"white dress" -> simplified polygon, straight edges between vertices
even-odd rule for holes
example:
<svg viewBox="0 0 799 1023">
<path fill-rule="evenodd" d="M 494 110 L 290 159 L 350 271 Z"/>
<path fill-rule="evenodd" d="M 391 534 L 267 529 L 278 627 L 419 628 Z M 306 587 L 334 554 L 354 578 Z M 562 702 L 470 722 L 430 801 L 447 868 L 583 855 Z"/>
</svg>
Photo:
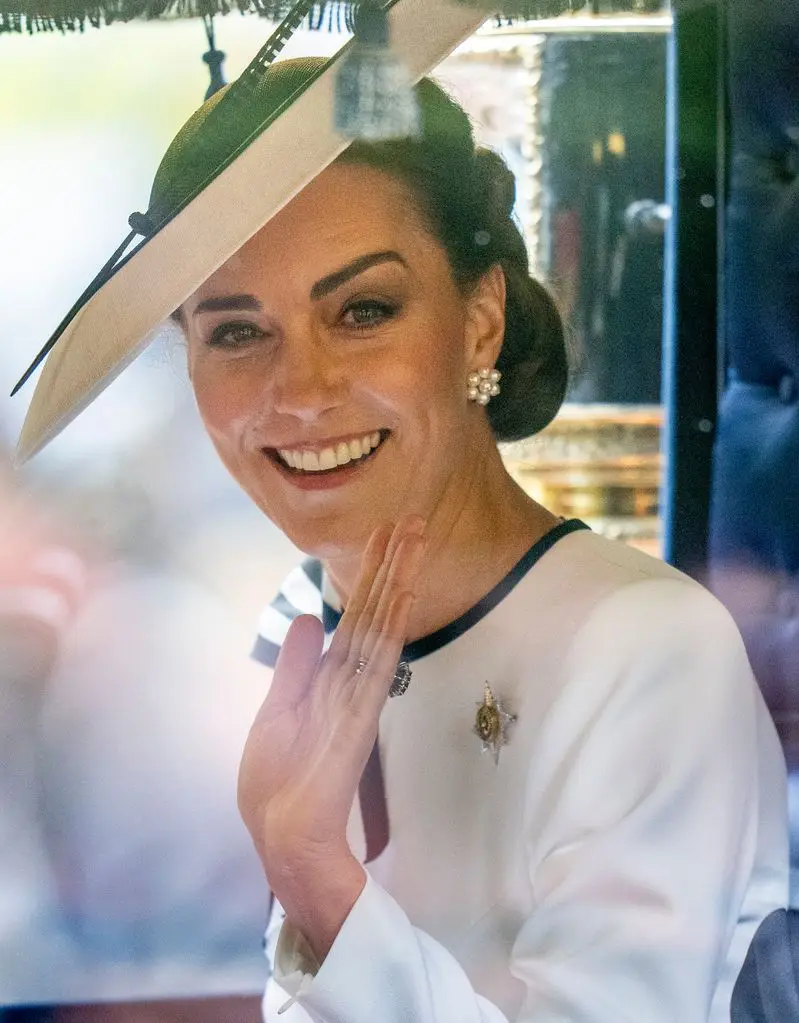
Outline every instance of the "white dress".
<svg viewBox="0 0 799 1023">
<path fill-rule="evenodd" d="M 405 649 L 414 669 L 411 687 L 403 697 L 389 700 L 381 717 L 379 746 L 388 818 L 388 843 L 368 865 L 368 882 L 320 968 L 276 905 L 266 938 L 273 971 L 264 999 L 264 1019 L 273 1023 L 503 1023 L 721 1023 L 728 1020 L 732 986 L 758 922 L 788 901 L 788 852 L 785 766 L 778 739 L 750 669 L 740 635 L 726 610 L 705 589 L 665 564 L 572 523 L 556 526 L 495 589 L 456 622 Z M 264 614 L 254 656 L 272 663 L 290 619 L 300 612 L 321 614 L 330 633 L 339 614 L 321 596 L 325 585 L 319 564 L 309 561 L 288 579 L 281 596 Z M 486 681 L 504 708 L 515 717 L 497 763 L 473 729 Z M 356 799 L 348 833 L 354 853 L 366 860 L 364 817 Z"/>
</svg>

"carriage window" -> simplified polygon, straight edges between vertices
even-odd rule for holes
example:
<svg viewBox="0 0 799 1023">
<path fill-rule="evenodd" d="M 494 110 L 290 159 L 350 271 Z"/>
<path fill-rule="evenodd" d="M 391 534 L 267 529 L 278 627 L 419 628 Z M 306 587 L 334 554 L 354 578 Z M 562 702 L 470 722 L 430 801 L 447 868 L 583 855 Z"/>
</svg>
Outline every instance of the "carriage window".
<svg viewBox="0 0 799 1023">
<path fill-rule="evenodd" d="M 662 551 L 659 494 L 663 469 L 661 451 L 661 368 L 663 312 L 664 237 L 670 211 L 666 203 L 666 52 L 672 19 L 666 12 L 623 16 L 565 16 L 548 21 L 484 29 L 443 66 L 439 76 L 468 108 L 481 140 L 501 152 L 517 177 L 516 216 L 525 230 L 533 272 L 550 284 L 566 320 L 573 373 L 566 404 L 555 422 L 539 436 L 504 447 L 507 464 L 526 491 L 562 516 L 579 516 L 606 535 L 628 541 L 656 555 Z"/>
</svg>

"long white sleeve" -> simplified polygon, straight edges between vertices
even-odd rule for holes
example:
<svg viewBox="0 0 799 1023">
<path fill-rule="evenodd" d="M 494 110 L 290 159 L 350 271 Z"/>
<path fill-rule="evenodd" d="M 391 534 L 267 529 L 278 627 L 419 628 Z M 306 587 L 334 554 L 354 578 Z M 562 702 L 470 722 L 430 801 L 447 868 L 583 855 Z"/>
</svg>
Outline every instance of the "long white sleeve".
<svg viewBox="0 0 799 1023">
<path fill-rule="evenodd" d="M 519 1023 L 702 1023 L 725 1018 L 736 960 L 743 958 L 743 947 L 730 954 L 733 939 L 744 945 L 759 919 L 785 899 L 785 836 L 779 812 L 763 814 L 762 798 L 784 803 L 784 767 L 759 697 L 738 631 L 722 607 L 698 586 L 673 579 L 652 579 L 627 585 L 600 602 L 570 643 L 558 689 L 530 763 L 523 820 L 531 909 L 514 938 L 508 969 L 524 991 L 512 1019 Z M 300 935 L 284 923 L 277 949 L 274 980 L 317 1023 L 501 1023 L 511 1018 L 476 992 L 460 963 L 441 943 L 415 927 L 393 898 L 370 878 L 321 968 L 311 961 Z M 770 843 L 773 853 L 758 866 L 758 846 Z M 764 837 L 763 817 L 775 822 Z"/>
<path fill-rule="evenodd" d="M 442 945 L 412 925 L 403 911 L 385 891 L 370 878 L 325 961 L 310 984 L 306 979 L 316 966 L 304 940 L 294 929 L 284 924 L 275 960 L 275 979 L 291 995 L 301 992 L 298 1000 L 314 1021 L 321 1023 L 409 1023 L 417 1021 L 457 1021 L 461 1023 L 504 1023 L 506 1017 L 496 1008 L 476 994 L 460 965 Z"/>
</svg>

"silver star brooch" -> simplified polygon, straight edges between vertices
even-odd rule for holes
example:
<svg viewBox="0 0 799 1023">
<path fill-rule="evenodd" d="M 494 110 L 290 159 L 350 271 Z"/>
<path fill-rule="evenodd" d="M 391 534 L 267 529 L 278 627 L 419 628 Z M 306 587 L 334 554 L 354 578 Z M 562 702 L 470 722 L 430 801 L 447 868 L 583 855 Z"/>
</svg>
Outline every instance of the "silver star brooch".
<svg viewBox="0 0 799 1023">
<path fill-rule="evenodd" d="M 498 764 L 501 748 L 509 742 L 508 733 L 511 725 L 517 720 L 516 715 L 509 713 L 495 697 L 488 682 L 485 682 L 483 701 L 477 704 L 478 709 L 476 715 L 474 732 L 481 739 L 483 752 L 492 752 L 495 764 Z"/>
</svg>

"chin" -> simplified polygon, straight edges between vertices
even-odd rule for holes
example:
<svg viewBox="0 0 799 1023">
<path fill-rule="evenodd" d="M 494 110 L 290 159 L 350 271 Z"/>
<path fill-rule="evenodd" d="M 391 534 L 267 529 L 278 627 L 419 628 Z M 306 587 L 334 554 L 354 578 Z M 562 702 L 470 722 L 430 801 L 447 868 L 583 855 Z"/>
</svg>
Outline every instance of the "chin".
<svg viewBox="0 0 799 1023">
<path fill-rule="evenodd" d="M 234 473 L 240 485 L 263 513 L 299 550 L 309 556 L 325 560 L 360 557 L 376 528 L 397 522 L 403 515 L 420 512 L 419 508 L 407 507 L 397 500 L 400 489 L 395 485 L 386 493 L 384 472 L 371 483 L 347 495 L 346 490 L 339 496 L 325 492 L 287 492 L 280 474 L 274 477 L 272 467 L 265 474 L 262 463 L 257 471 L 249 471 L 246 479 Z"/>
<path fill-rule="evenodd" d="M 336 516 L 308 520 L 299 525 L 295 520 L 290 523 L 279 521 L 274 522 L 293 544 L 306 555 L 323 560 L 332 560 L 344 558 L 359 557 L 363 552 L 372 534 L 380 526 L 393 519 L 375 516 L 367 519 L 360 516 Z"/>
<path fill-rule="evenodd" d="M 296 547 L 306 555 L 323 560 L 348 559 L 361 556 L 375 530 L 382 526 L 396 523 L 403 515 L 415 513 L 417 509 L 393 506 L 388 500 L 376 504 L 371 509 L 362 505 L 357 511 L 343 511 L 337 514 L 323 513 L 319 508 L 316 515 L 311 511 L 301 518 L 296 511 L 277 513 L 273 507 L 270 511 L 262 506 L 262 510 Z"/>
</svg>

